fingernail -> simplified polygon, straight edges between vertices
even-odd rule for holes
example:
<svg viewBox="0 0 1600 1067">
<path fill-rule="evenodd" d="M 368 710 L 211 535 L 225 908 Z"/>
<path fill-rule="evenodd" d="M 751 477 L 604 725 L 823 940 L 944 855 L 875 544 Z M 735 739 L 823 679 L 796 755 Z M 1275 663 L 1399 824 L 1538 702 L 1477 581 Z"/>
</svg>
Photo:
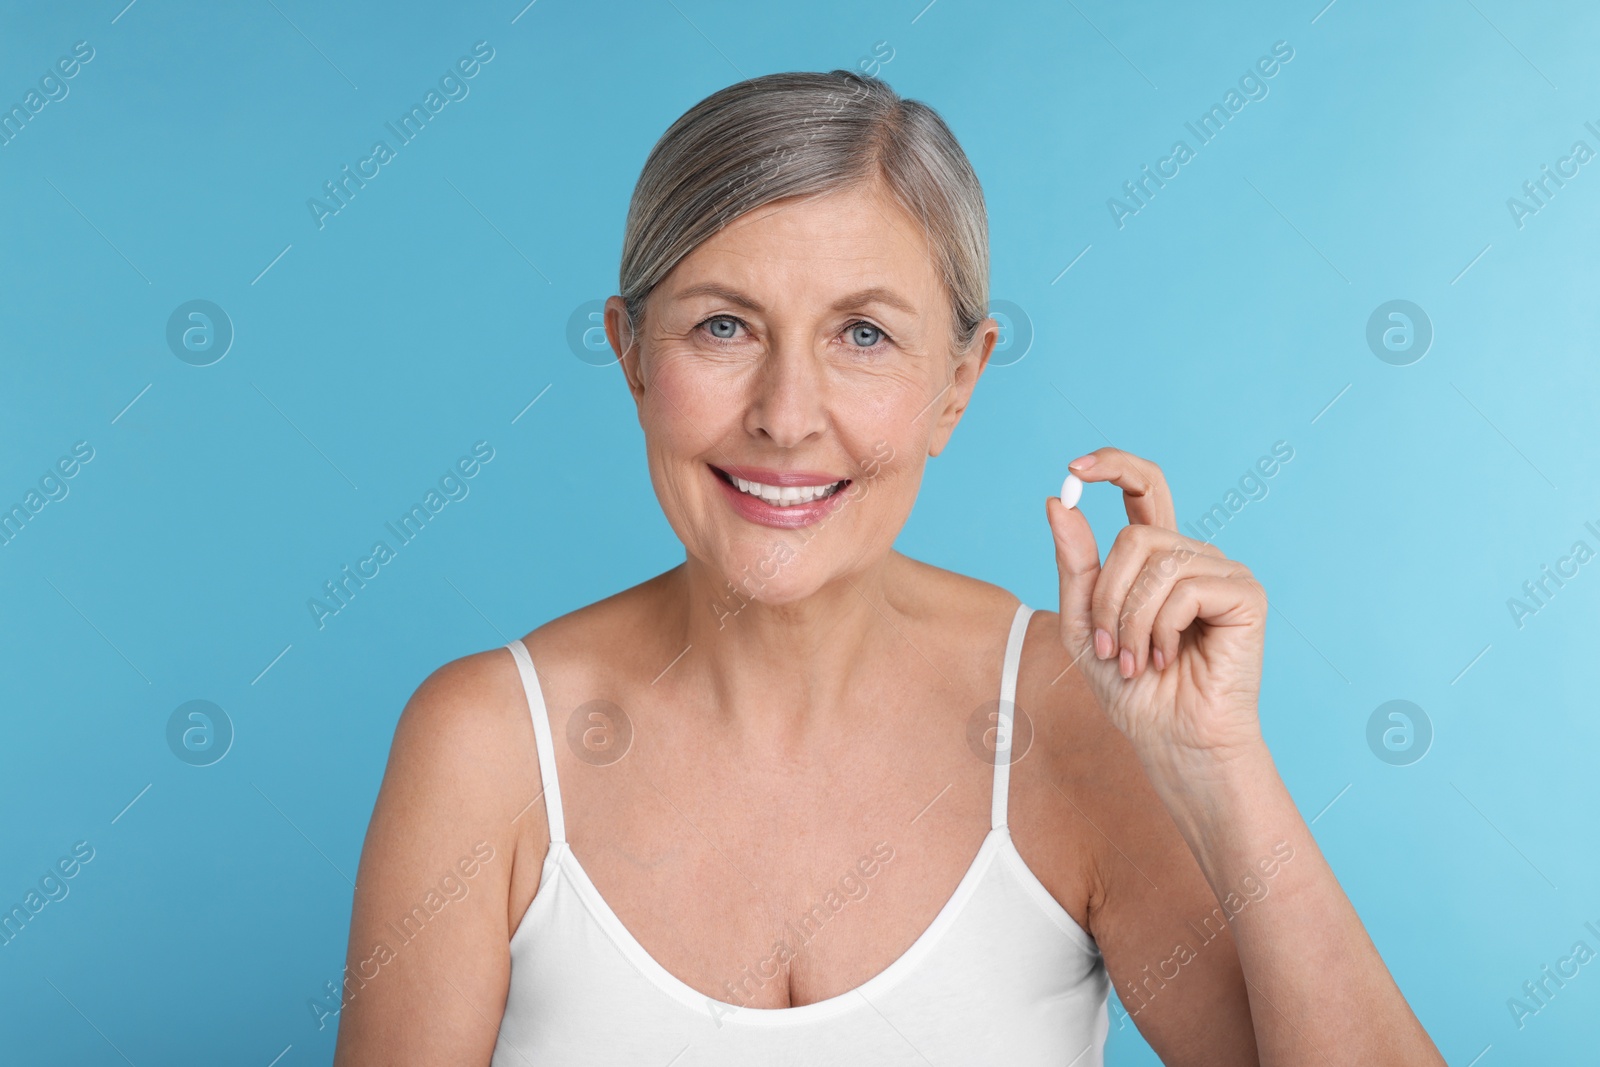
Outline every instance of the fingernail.
<svg viewBox="0 0 1600 1067">
<path fill-rule="evenodd" d="M 1103 629 L 1097 628 L 1094 635 L 1094 640 L 1097 658 L 1102 659 L 1110 658 L 1112 652 L 1112 640 L 1110 634 Z"/>
<path fill-rule="evenodd" d="M 1134 671 L 1134 657 L 1131 651 L 1127 649 L 1122 649 L 1119 659 L 1120 672 L 1124 678 L 1132 678 Z"/>
<path fill-rule="evenodd" d="M 1159 648 L 1152 649 L 1152 661 L 1158 671 L 1164 669 L 1165 662 L 1165 658 L 1162 652 Z"/>
<path fill-rule="evenodd" d="M 1091 454 L 1080 457 L 1068 463 L 1069 469 L 1087 470 L 1095 464 L 1097 457 Z"/>
</svg>

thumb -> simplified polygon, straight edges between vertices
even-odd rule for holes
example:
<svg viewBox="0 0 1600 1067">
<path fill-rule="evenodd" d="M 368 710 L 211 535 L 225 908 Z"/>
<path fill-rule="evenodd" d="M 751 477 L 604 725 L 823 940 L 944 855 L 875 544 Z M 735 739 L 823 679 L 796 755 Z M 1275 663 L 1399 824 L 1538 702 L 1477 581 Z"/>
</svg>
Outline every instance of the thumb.
<svg viewBox="0 0 1600 1067">
<path fill-rule="evenodd" d="M 1091 602 L 1093 591 L 1101 569 L 1098 548 L 1086 517 L 1076 508 L 1067 508 L 1058 497 L 1047 498 L 1047 517 L 1052 530 L 1060 581 L 1060 624 L 1063 643 L 1074 656 L 1084 651 L 1092 642 Z"/>
</svg>

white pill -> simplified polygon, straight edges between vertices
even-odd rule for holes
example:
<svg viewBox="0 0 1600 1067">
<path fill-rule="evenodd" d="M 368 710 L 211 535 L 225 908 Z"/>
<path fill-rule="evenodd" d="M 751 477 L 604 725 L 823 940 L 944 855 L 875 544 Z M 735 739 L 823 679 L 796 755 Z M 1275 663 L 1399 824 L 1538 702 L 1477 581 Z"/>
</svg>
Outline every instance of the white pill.
<svg viewBox="0 0 1600 1067">
<path fill-rule="evenodd" d="M 1060 497 L 1063 504 L 1069 509 L 1075 507 L 1081 496 L 1083 488 L 1083 483 L 1076 475 L 1069 473 L 1062 486 Z"/>
</svg>

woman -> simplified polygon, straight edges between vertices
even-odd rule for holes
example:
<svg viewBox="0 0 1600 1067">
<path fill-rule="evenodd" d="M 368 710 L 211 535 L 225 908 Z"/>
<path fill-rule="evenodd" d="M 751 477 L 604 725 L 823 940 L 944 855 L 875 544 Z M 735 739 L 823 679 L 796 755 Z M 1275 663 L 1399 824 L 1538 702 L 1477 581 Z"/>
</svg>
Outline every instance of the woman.
<svg viewBox="0 0 1600 1067">
<path fill-rule="evenodd" d="M 928 458 L 946 447 L 998 337 L 987 307 L 987 236 L 982 189 L 937 113 L 875 81 L 841 71 L 761 76 L 715 93 L 677 120 L 648 157 L 629 210 L 618 295 L 608 300 L 604 325 L 639 413 L 655 494 L 687 553 L 681 566 L 432 674 L 403 713 L 360 863 L 338 1046 L 338 1064 L 1101 1063 L 1109 983 L 1165 1064 L 1443 1063 L 1377 954 L 1276 772 L 1256 720 L 1266 598 L 1247 568 L 1176 532 L 1171 494 L 1154 463 L 1107 447 L 1071 462 L 1073 473 L 1121 488 L 1129 520 L 1102 563 L 1087 521 L 1054 497 L 1046 502 L 1060 576 L 1060 612 L 1034 611 L 1004 590 L 894 552 Z"/>
</svg>

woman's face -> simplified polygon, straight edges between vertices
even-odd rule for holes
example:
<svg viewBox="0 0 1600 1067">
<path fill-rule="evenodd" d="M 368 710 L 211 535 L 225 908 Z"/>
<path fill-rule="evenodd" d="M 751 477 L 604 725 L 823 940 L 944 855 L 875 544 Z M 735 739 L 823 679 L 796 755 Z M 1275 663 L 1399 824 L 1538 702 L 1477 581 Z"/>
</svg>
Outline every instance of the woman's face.
<svg viewBox="0 0 1600 1067">
<path fill-rule="evenodd" d="M 986 318 L 967 352 L 951 354 L 952 309 L 921 227 L 877 184 L 818 197 L 773 203 L 736 219 L 680 262 L 650 294 L 638 337 L 630 337 L 620 296 L 607 302 L 606 329 L 638 406 L 653 484 L 668 521 L 691 554 L 733 583 L 723 609 L 734 612 L 746 599 L 778 604 L 800 600 L 830 582 L 859 571 L 888 553 L 914 503 L 927 457 L 944 449 L 997 339 L 998 323 Z"/>
</svg>

